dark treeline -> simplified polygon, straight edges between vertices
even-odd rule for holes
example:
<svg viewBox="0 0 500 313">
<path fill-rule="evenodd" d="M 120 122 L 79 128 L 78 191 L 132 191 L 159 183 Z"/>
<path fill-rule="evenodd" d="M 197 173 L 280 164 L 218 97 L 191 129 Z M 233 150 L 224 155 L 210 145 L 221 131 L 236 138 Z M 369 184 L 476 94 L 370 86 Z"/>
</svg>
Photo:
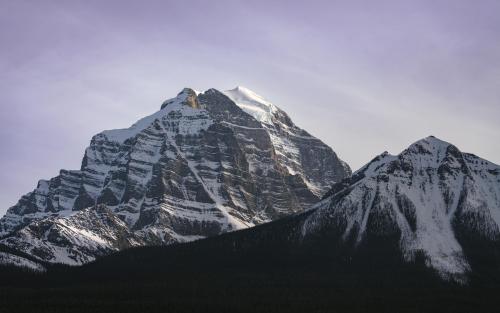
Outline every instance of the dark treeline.
<svg viewBox="0 0 500 313">
<path fill-rule="evenodd" d="M 0 269 L 0 312 L 253 312 L 496 312 L 500 306 L 497 264 L 489 262 L 491 267 L 475 271 L 467 286 L 445 282 L 425 265 L 423 257 L 417 257 L 413 263 L 403 263 L 395 238 L 370 238 L 361 246 L 353 250 L 352 245 L 340 245 L 337 234 L 322 234 L 301 243 L 290 236 L 296 226 L 293 219 L 286 219 L 281 222 L 185 244 L 162 247 L 145 247 L 122 251 L 81 267 L 49 266 L 47 273 L 39 274 L 14 268 L 4 267 Z M 487 264 L 478 259 L 477 267 Z"/>
</svg>

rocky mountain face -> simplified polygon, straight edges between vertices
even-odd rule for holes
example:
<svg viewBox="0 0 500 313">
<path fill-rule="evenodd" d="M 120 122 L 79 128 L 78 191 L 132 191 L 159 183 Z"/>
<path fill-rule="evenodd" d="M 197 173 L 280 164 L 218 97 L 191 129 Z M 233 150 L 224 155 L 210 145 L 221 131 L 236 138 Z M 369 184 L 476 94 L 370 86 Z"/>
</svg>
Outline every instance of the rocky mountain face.
<svg viewBox="0 0 500 313">
<path fill-rule="evenodd" d="M 0 246 L 0 261 L 12 266 L 0 266 L 2 306 L 13 311 L 35 311 L 41 307 L 58 313 L 76 307 L 84 311 L 152 311 L 235 312 L 452 312 L 497 312 L 499 306 L 498 289 L 500 278 L 499 201 L 500 167 L 473 155 L 461 152 L 451 144 L 429 137 L 415 143 L 398 155 L 382 154 L 348 178 L 336 184 L 319 203 L 306 211 L 253 227 L 183 244 L 162 246 L 146 246 L 122 250 L 81 266 L 55 266 L 49 263 L 37 269 L 38 263 L 30 259 L 8 254 L 4 246 Z M 108 221 L 105 207 L 100 211 L 92 211 L 93 219 Z M 33 275 L 14 266 L 30 266 L 36 270 L 45 270 L 44 274 Z M 56 225 L 56 232 L 67 231 L 60 225 Z M 28 230 L 37 231 L 38 225 Z"/>
<path fill-rule="evenodd" d="M 299 128 L 294 124 L 286 113 L 274 105 L 253 92 L 243 87 L 238 87 L 224 93 L 235 102 L 239 107 L 259 121 L 269 134 L 275 150 L 277 159 L 293 175 L 298 175 L 303 178 L 309 189 L 313 191 L 316 195 L 322 195 L 329 190 L 331 186 L 326 186 L 317 182 L 324 181 L 333 181 L 338 182 L 340 177 L 339 173 L 351 173 L 350 167 L 343 160 L 339 162 L 337 157 L 317 139 L 313 137 L 304 130 Z M 329 167 L 330 163 L 336 167 L 332 171 Z"/>
<path fill-rule="evenodd" d="M 338 183 L 314 206 L 304 212 L 250 228 L 180 245 L 152 246 L 123 250 L 79 267 L 65 267 L 46 265 L 46 275 L 32 275 L 29 279 L 43 288 L 32 289 L 5 298 L 16 307 L 28 294 L 47 290 L 48 296 L 38 298 L 46 305 L 48 298 L 54 305 L 67 308 L 57 295 L 66 290 L 69 297 L 79 297 L 83 289 L 88 298 L 106 299 L 111 303 L 123 298 L 124 290 L 134 296 L 139 288 L 146 297 L 137 300 L 141 307 L 151 299 L 184 299 L 181 305 L 217 298 L 221 308 L 227 308 L 227 295 L 230 294 L 236 306 L 254 308 L 261 302 L 278 303 L 271 312 L 283 307 L 300 312 L 319 311 L 339 311 L 339 303 L 343 303 L 341 312 L 388 312 L 386 304 L 392 304 L 396 312 L 457 312 L 494 311 L 498 306 L 497 290 L 500 279 L 500 239 L 499 235 L 500 189 L 500 167 L 471 154 L 460 152 L 457 147 L 433 137 L 428 137 L 413 144 L 398 155 L 381 154 L 351 176 Z M 114 223 L 105 207 L 98 210 L 83 210 L 77 214 L 91 214 L 101 228 Z M 12 265 L 29 262 L 15 257 L 6 258 L 0 245 L 0 258 Z M 30 227 L 22 233 L 35 232 L 44 227 L 42 223 Z M 58 223 L 53 232 L 67 231 L 62 223 Z M 144 240 L 142 236 L 123 235 L 130 240 Z M 25 283 L 17 274 L 10 281 Z M 12 283 L 7 283 L 5 290 L 10 293 Z M 125 235 L 127 225 L 121 223 Z M 103 283 L 110 288 L 99 288 Z M 135 244 L 123 241 L 125 246 Z"/>
<path fill-rule="evenodd" d="M 490 281 L 497 287 L 500 275 L 500 166 L 468 153 L 463 153 L 455 146 L 431 136 L 416 142 L 396 156 L 386 152 L 378 156 L 351 176 L 334 185 L 321 201 L 304 212 L 249 229 L 176 247 L 125 251 L 98 261 L 99 273 L 115 271 L 116 275 L 122 271 L 129 270 L 160 272 L 166 261 L 173 267 L 196 266 L 199 259 L 206 256 L 215 265 L 206 269 L 211 273 L 214 268 L 237 268 L 239 272 L 261 273 L 268 270 L 274 275 L 279 272 L 286 277 L 328 274 L 339 286 L 376 286 L 440 284 L 444 281 L 454 284 L 478 283 L 482 286 Z M 150 269 L 142 269 L 142 263 L 158 265 Z M 173 255 L 182 260 L 170 260 Z M 120 262 L 122 269 L 116 268 Z"/>
<path fill-rule="evenodd" d="M 498 270 L 500 239 L 500 166 L 468 153 L 463 153 L 454 146 L 431 136 L 415 143 L 398 155 L 381 154 L 351 176 L 335 186 L 304 220 L 300 230 L 303 240 L 327 234 L 356 249 L 369 248 L 375 252 L 380 242 L 391 243 L 399 251 L 406 262 L 414 262 L 416 258 L 423 258 L 427 266 L 435 270 L 445 279 L 464 282 L 477 264 L 489 263 Z"/>
<path fill-rule="evenodd" d="M 0 221 L 0 244 L 13 248 L 50 263 L 82 264 L 98 257 L 124 248 L 145 245 L 160 245 L 193 240 L 263 223 L 304 210 L 317 201 L 334 184 L 350 176 L 350 169 L 328 146 L 293 124 L 286 113 L 246 88 L 239 87 L 223 93 L 213 89 L 198 93 L 191 89 L 185 89 L 174 98 L 163 102 L 160 111 L 142 119 L 129 128 L 105 131 L 93 137 L 90 146 L 86 149 L 80 170 L 61 170 L 60 175 L 49 180 L 40 180 L 36 189 L 21 198 Z"/>
</svg>

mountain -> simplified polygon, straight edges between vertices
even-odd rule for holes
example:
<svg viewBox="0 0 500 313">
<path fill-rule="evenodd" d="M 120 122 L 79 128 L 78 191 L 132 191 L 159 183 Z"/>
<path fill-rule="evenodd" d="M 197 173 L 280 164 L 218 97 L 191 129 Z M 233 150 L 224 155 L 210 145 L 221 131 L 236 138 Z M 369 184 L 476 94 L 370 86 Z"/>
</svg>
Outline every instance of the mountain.
<svg viewBox="0 0 500 313">
<path fill-rule="evenodd" d="M 386 152 L 378 156 L 351 176 L 334 185 L 324 198 L 305 212 L 287 217 L 246 231 L 211 239 L 211 243 L 203 244 L 204 240 L 198 242 L 198 246 L 209 245 L 216 255 L 219 248 L 226 252 L 251 254 L 251 258 L 278 258 L 277 264 L 302 263 L 306 264 L 328 259 L 333 264 L 340 262 L 347 266 L 369 263 L 378 271 L 390 264 L 389 271 L 396 271 L 396 267 L 419 266 L 436 276 L 437 280 L 467 284 L 470 278 L 478 275 L 500 277 L 500 166 L 468 153 L 461 152 L 456 146 L 431 136 L 418 141 L 397 155 L 391 155 Z M 135 249 L 128 254 L 134 254 L 133 262 L 142 258 Z M 100 264 L 119 259 L 118 254 L 113 258 L 104 258 Z M 192 262 L 197 260 L 202 252 L 195 249 Z M 363 266 L 358 266 L 355 272 L 364 272 Z M 295 259 L 304 253 L 300 262 Z"/>
<path fill-rule="evenodd" d="M 474 266 L 486 260 L 495 266 L 491 272 L 498 271 L 500 232 L 500 166 L 468 153 L 463 153 L 455 146 L 431 136 L 416 142 L 397 156 L 383 153 L 332 189 L 321 202 L 316 205 L 312 214 L 306 218 L 301 226 L 301 230 L 303 238 L 313 238 L 319 234 L 329 233 L 341 239 L 341 241 L 354 247 L 376 249 L 378 243 L 392 244 L 407 262 L 413 262 L 418 258 L 424 258 L 426 266 L 436 271 L 444 279 L 465 282 L 470 274 L 475 270 Z"/>
<path fill-rule="evenodd" d="M 40 180 L 36 189 L 22 197 L 16 205 L 10 208 L 0 222 L 0 244 L 13 248 L 47 262 L 78 265 L 115 251 L 134 246 L 166 244 L 189 241 L 260 224 L 303 211 L 318 200 L 333 184 L 351 175 L 349 167 L 335 155 L 332 149 L 294 124 L 285 112 L 243 86 L 224 92 L 211 89 L 202 93 L 186 88 L 174 98 L 164 102 L 159 111 L 138 121 L 129 128 L 104 131 L 94 136 L 85 152 L 80 170 L 61 170 L 59 175 L 49 180 Z"/>
<path fill-rule="evenodd" d="M 9 277 L 10 270 L 0 282 L 0 294 L 5 294 L 5 308 L 38 308 L 42 306 L 52 313 L 75 307 L 82 311 L 158 312 L 167 310 L 171 312 L 451 312 L 495 312 L 500 304 L 497 294 L 500 283 L 500 249 L 498 215 L 500 211 L 500 167 L 474 155 L 461 152 L 456 146 L 429 136 L 413 144 L 398 155 L 381 154 L 348 178 L 338 183 L 314 206 L 304 212 L 254 227 L 188 243 L 125 249 L 79 267 L 64 267 L 47 266 L 46 274 L 26 276 L 23 272 Z"/>
</svg>

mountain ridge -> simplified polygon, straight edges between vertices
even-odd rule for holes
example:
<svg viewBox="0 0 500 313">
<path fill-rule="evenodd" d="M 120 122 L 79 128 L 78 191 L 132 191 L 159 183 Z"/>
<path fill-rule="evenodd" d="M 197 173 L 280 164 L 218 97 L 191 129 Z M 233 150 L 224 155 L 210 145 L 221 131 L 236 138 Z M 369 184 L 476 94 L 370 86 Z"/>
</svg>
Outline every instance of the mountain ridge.
<svg viewBox="0 0 500 313">
<path fill-rule="evenodd" d="M 471 269 L 463 248 L 463 232 L 482 237 L 487 241 L 498 242 L 500 203 L 500 166 L 468 153 L 463 153 L 453 145 L 431 136 L 414 143 L 398 155 L 381 154 L 337 186 L 318 204 L 314 207 L 315 211 L 304 224 L 302 231 L 305 237 L 324 228 L 335 228 L 340 232 L 342 240 L 346 241 L 354 237 L 354 246 L 358 245 L 368 237 L 386 237 L 395 236 L 406 260 L 411 261 L 417 253 L 424 253 L 428 266 L 435 269 L 446 279 L 465 280 Z"/>
<path fill-rule="evenodd" d="M 70 266 L 38 262 L 32 257 L 0 245 L 1 275 L 0 288 L 5 296 L 4 304 L 10 308 L 38 308 L 40 303 L 54 311 L 64 311 L 71 304 L 83 310 L 109 311 L 109 307 L 132 313 L 145 308 L 149 311 L 205 311 L 252 312 L 256 310 L 282 312 L 284 307 L 289 312 L 320 311 L 363 312 L 451 312 L 494 311 L 498 306 L 497 290 L 500 279 L 500 243 L 496 215 L 500 210 L 500 166 L 469 153 L 462 152 L 454 145 L 430 136 L 417 141 L 397 155 L 383 152 L 350 176 L 334 184 L 319 202 L 302 212 L 297 212 L 267 223 L 195 241 L 164 246 L 138 246 L 113 252 L 81 266 Z M 44 273 L 34 274 L 17 269 L 19 264 Z M 86 209 L 77 213 L 97 215 L 95 210 Z M 101 207 L 102 217 L 107 216 L 107 208 Z M 81 300 L 82 291 L 86 301 Z"/>
</svg>

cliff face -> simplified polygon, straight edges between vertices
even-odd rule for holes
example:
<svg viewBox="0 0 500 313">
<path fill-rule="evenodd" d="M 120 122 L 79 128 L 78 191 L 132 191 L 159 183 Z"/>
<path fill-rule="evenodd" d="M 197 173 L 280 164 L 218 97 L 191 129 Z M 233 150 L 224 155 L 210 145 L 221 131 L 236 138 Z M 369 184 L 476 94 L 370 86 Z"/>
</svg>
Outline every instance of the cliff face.
<svg viewBox="0 0 500 313">
<path fill-rule="evenodd" d="M 302 211 L 317 201 L 331 185 L 350 175 L 350 169 L 328 146 L 294 125 L 284 112 L 247 89 L 237 88 L 224 94 L 214 89 L 198 94 L 190 89 L 184 89 L 178 96 L 163 103 L 160 111 L 142 119 L 129 128 L 105 131 L 93 137 L 90 146 L 86 149 L 80 170 L 61 170 L 60 175 L 49 180 L 41 180 L 34 191 L 22 197 L 0 221 L 0 233 L 4 238 L 1 243 L 30 254 L 44 261 L 77 264 L 85 263 L 110 252 L 133 246 L 189 241 L 267 222 L 283 216 Z M 249 109 L 249 102 L 269 109 L 258 116 Z"/>
</svg>

